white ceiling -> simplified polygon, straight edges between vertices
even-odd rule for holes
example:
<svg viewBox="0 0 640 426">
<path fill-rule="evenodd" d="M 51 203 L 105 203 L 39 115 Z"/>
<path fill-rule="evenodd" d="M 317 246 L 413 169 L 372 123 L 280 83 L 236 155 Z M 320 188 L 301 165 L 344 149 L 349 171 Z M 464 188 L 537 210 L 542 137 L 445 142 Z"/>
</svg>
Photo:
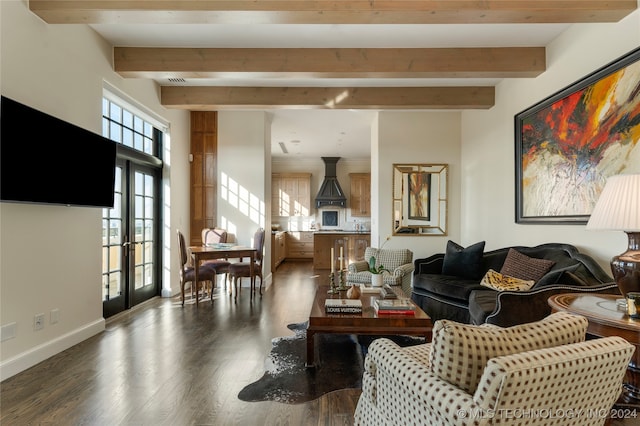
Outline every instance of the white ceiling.
<svg viewBox="0 0 640 426">
<path fill-rule="evenodd" d="M 114 46 L 141 47 L 281 48 L 359 47 L 398 48 L 461 47 L 535 47 L 545 46 L 567 28 L 570 24 L 469 24 L 413 25 L 283 25 L 278 24 L 258 25 L 196 24 L 91 24 L 93 28 Z M 370 156 L 370 127 L 375 112 L 368 110 L 356 111 L 334 110 L 274 110 L 268 111 L 272 116 L 272 155 L 276 157 L 306 157 L 337 156 L 345 158 L 361 158 Z M 500 80 L 492 79 L 355 79 L 254 78 L 248 77 L 241 78 L 199 79 L 182 83 L 173 83 L 166 80 L 156 80 L 160 85 L 263 86 L 340 87 L 368 87 L 465 86 L 494 86 Z M 283 142 L 290 153 L 282 153 L 279 142 Z"/>
</svg>

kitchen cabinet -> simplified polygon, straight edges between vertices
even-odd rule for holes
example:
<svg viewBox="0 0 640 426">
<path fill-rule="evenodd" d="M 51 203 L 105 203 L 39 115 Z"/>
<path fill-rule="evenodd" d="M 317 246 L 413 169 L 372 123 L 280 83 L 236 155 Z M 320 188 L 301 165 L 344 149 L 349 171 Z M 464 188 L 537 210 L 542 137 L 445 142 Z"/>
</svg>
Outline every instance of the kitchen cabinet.
<svg viewBox="0 0 640 426">
<path fill-rule="evenodd" d="M 272 176 L 272 216 L 310 216 L 311 208 L 311 191 L 310 189 L 311 173 L 274 173 Z"/>
<path fill-rule="evenodd" d="M 286 252 L 286 232 L 276 232 L 272 234 L 272 257 L 271 255 L 272 263 L 272 272 L 285 260 Z"/>
<path fill-rule="evenodd" d="M 340 264 L 338 258 L 342 247 L 345 259 L 343 266 L 346 269 L 350 263 L 364 259 L 364 251 L 370 244 L 370 233 L 351 233 L 337 232 L 335 233 L 314 233 L 314 269 L 331 269 L 331 264 L 330 253 L 332 248 L 334 249 L 335 263 L 334 267 L 338 271 Z"/>
<path fill-rule="evenodd" d="M 371 195 L 371 179 L 369 173 L 350 173 L 350 208 L 352 217 L 370 217 L 371 215 L 370 203 Z"/>
<path fill-rule="evenodd" d="M 286 234 L 286 259 L 311 259 L 314 255 L 314 239 L 313 232 L 305 231 L 288 231 Z"/>
</svg>

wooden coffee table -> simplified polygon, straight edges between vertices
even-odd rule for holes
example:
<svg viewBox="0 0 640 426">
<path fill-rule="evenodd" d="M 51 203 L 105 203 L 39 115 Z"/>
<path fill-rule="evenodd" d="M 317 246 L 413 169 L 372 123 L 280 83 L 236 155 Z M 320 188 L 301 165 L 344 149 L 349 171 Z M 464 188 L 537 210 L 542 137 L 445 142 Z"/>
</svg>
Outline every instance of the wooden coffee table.
<svg viewBox="0 0 640 426">
<path fill-rule="evenodd" d="M 432 322 L 430 317 L 416 305 L 415 315 L 385 315 L 378 317 L 373 306 L 373 301 L 378 296 L 364 293 L 360 297 L 363 307 L 363 314 L 325 314 L 325 299 L 330 298 L 338 299 L 346 297 L 346 291 L 338 294 L 328 294 L 329 287 L 325 285 L 317 285 L 316 293 L 309 316 L 308 327 L 306 332 L 307 344 L 306 367 L 315 367 L 315 345 L 314 338 L 316 333 L 370 335 L 406 335 L 423 336 L 430 342 L 432 333 Z M 400 295 L 404 296 L 399 288 Z"/>
</svg>

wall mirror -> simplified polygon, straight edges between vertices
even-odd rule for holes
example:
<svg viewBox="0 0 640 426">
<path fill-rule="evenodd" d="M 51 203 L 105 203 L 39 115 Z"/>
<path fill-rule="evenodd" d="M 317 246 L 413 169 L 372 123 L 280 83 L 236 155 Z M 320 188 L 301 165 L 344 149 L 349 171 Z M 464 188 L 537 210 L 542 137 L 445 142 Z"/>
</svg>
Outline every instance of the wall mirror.
<svg viewBox="0 0 640 426">
<path fill-rule="evenodd" d="M 438 236 L 447 235 L 447 198 L 448 164 L 393 164 L 393 235 Z"/>
</svg>

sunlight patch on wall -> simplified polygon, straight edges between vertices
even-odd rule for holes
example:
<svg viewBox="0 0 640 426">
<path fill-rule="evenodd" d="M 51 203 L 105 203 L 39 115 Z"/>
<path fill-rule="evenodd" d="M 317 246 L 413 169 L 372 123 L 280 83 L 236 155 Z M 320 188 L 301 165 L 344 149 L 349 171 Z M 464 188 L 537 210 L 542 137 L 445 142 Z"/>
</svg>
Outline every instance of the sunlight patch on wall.
<svg viewBox="0 0 640 426">
<path fill-rule="evenodd" d="M 254 223 L 261 227 L 265 227 L 265 203 L 256 195 L 250 192 L 247 188 L 243 186 L 223 172 L 221 172 L 220 185 L 220 197 L 239 213 L 248 218 Z M 221 226 L 231 232 L 235 233 L 235 227 L 226 217 L 221 222 Z"/>
</svg>

